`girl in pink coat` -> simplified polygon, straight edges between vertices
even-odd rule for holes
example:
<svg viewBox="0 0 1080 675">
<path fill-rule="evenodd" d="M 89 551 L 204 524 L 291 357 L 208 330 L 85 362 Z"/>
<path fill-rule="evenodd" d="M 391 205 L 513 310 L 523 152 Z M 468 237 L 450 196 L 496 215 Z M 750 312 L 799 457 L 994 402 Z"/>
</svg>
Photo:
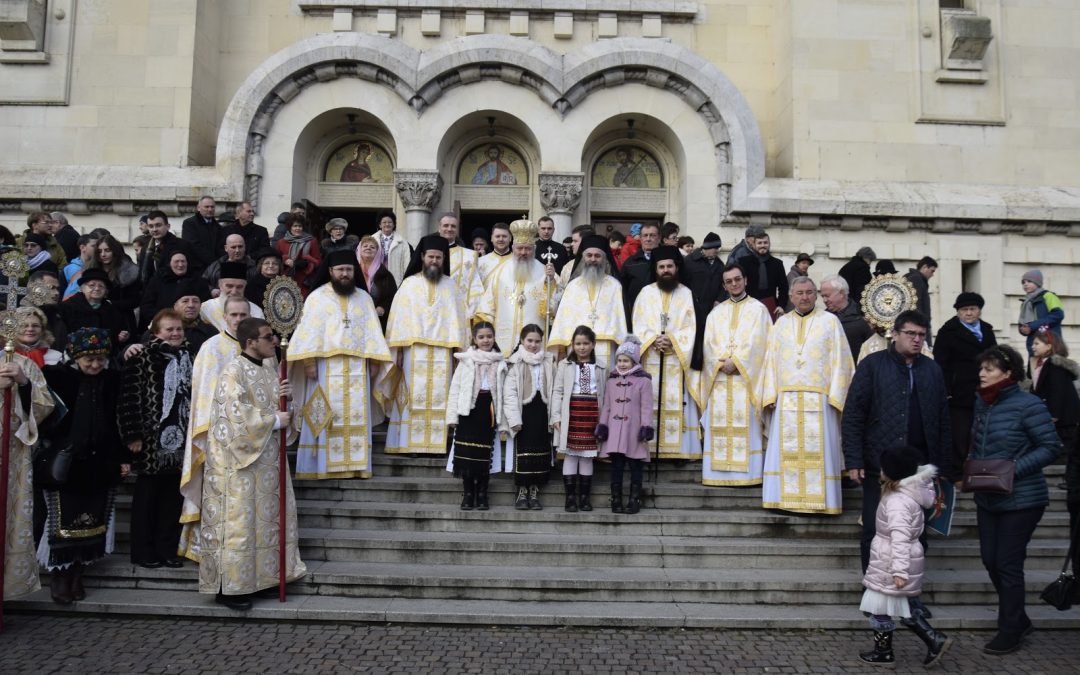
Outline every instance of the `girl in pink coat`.
<svg viewBox="0 0 1080 675">
<path fill-rule="evenodd" d="M 924 550 L 919 540 L 924 526 L 924 511 L 935 503 L 934 479 L 938 470 L 932 465 L 917 466 L 918 451 L 909 447 L 901 446 L 888 449 L 880 456 L 882 496 L 876 514 L 876 534 L 871 544 L 870 559 L 863 581 L 865 589 L 860 608 L 869 617 L 874 633 L 874 650 L 860 653 L 861 661 L 876 665 L 892 666 L 895 661 L 891 638 L 896 626 L 893 617 L 897 617 L 925 643 L 928 649 L 923 666 L 934 666 L 951 643 L 951 638 L 931 627 L 922 611 L 909 601 L 920 596 L 924 569 Z"/>
<path fill-rule="evenodd" d="M 652 425 L 653 399 L 651 376 L 640 367 L 640 340 L 631 334 L 616 351 L 615 368 L 608 378 L 596 435 L 603 444 L 599 457 L 610 457 L 612 462 L 611 477 L 611 509 L 613 513 L 637 514 L 640 510 L 643 469 L 642 463 L 649 461 L 648 441 L 653 440 L 655 431 Z M 624 463 L 628 460 L 630 464 L 630 490 L 626 507 L 622 502 L 622 483 Z"/>
</svg>

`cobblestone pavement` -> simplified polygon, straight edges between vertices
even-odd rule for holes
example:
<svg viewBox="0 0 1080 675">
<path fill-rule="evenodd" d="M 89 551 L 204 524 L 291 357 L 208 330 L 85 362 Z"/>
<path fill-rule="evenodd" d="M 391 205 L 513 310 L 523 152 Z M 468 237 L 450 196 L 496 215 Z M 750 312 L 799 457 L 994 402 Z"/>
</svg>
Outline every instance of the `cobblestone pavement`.
<svg viewBox="0 0 1080 675">
<path fill-rule="evenodd" d="M 870 647 L 869 631 L 750 631 L 575 629 L 460 626 L 306 624 L 122 618 L 9 615 L 5 632 L 0 635 L 0 673 L 339 673 L 564 673 L 824 673 L 865 672 L 871 669 L 860 666 L 855 652 Z M 1080 673 L 1080 631 L 1046 631 L 1035 632 L 1021 653 L 994 658 L 979 651 L 989 633 L 955 632 L 956 642 L 943 659 L 941 672 L 988 673 Z M 922 646 L 912 634 L 897 633 L 898 672 L 921 672 Z"/>
</svg>

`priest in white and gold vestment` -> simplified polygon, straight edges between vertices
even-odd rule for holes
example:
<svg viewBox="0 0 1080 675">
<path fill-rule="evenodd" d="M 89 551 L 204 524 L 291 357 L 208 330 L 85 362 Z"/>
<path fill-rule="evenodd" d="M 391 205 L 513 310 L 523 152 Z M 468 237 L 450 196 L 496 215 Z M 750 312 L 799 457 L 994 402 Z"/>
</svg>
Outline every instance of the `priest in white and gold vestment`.
<svg viewBox="0 0 1080 675">
<path fill-rule="evenodd" d="M 463 312 L 458 288 L 449 275 L 449 247 L 447 241 L 438 235 L 429 235 L 421 239 L 392 304 L 386 328 L 386 338 L 392 357 L 391 361 L 381 365 L 374 393 L 390 416 L 385 445 L 386 453 L 411 453 L 445 455 L 447 435 L 445 415 L 452 372 L 452 355 L 455 350 L 464 350 L 468 342 L 469 327 Z"/>
<path fill-rule="evenodd" d="M 491 233 L 492 251 L 480 257 L 477 263 L 477 267 L 482 286 L 485 291 L 489 288 L 491 282 L 498 270 L 511 260 L 512 255 L 511 244 L 512 238 L 510 226 L 503 222 L 493 224 Z"/>
<path fill-rule="evenodd" d="M 578 247 L 574 276 L 565 288 L 559 301 L 547 345 L 548 349 L 569 351 L 573 333 L 578 326 L 583 325 L 592 329 L 596 335 L 595 355 L 597 363 L 607 368 L 613 368 L 615 351 L 627 336 L 626 319 L 622 296 L 622 286 L 613 275 L 617 270 L 606 238 L 597 235 L 587 235 Z"/>
<path fill-rule="evenodd" d="M 38 426 L 53 410 L 54 402 L 42 373 L 33 361 L 19 354 L 14 354 L 11 363 L 0 364 L 0 393 L 11 387 L 12 399 L 11 418 L 0 422 L 9 425 L 11 430 L 8 472 L 5 554 L 3 571 L 4 581 L 3 601 L 26 595 L 40 589 L 39 570 L 34 542 L 33 521 L 32 460 L 31 449 L 38 441 Z"/>
<path fill-rule="evenodd" d="M 509 354 L 517 344 L 521 330 L 525 325 L 535 324 L 543 328 L 548 326 L 552 317 L 548 312 L 560 291 L 559 281 L 553 270 L 549 274 L 545 265 L 535 259 L 536 224 L 522 218 L 511 224 L 512 244 L 511 260 L 499 266 L 486 286 L 476 319 L 491 322 L 495 327 L 496 341 L 504 354 Z"/>
<path fill-rule="evenodd" d="M 708 486 L 735 486 L 758 485 L 762 483 L 764 457 L 762 413 L 758 393 L 765 360 L 765 348 L 772 323 L 768 308 L 747 293 L 745 273 L 739 266 L 723 271 L 722 279 L 729 298 L 713 308 L 706 321 L 703 336 L 703 367 L 701 373 L 702 396 L 705 406 L 702 418 L 704 433 L 704 453 L 702 465 L 702 484 Z"/>
<path fill-rule="evenodd" d="M 696 459 L 701 457 L 702 449 L 699 428 L 700 419 L 698 398 L 700 394 L 699 373 L 690 367 L 696 333 L 695 309 L 691 290 L 678 281 L 683 256 L 674 246 L 662 246 L 652 250 L 651 259 L 653 282 L 641 290 L 635 301 L 631 323 L 641 341 L 641 365 L 650 375 L 660 417 L 656 426 L 659 442 L 659 457 L 669 459 Z M 664 371 L 661 379 L 660 370 L 662 352 Z"/>
<path fill-rule="evenodd" d="M 839 420 L 853 373 L 853 365 L 848 344 L 839 320 L 829 312 L 815 307 L 817 295 L 813 280 L 800 276 L 791 283 L 790 296 L 795 309 L 778 319 L 770 332 L 760 395 L 762 406 L 773 417 L 766 423 L 769 429 L 764 471 L 763 506 L 797 512 L 837 514 L 841 513 L 841 472 L 843 468 Z"/>
<path fill-rule="evenodd" d="M 463 303 L 463 310 L 467 320 L 471 322 L 476 312 L 483 291 L 483 287 L 478 270 L 478 257 L 476 252 L 470 248 L 464 247 L 458 244 L 459 226 L 459 221 L 456 215 L 452 213 L 444 213 L 440 218 L 438 229 L 438 234 L 447 240 L 450 250 L 450 274 L 459 289 Z"/>
<path fill-rule="evenodd" d="M 181 514 L 182 531 L 177 555 L 199 562 L 201 508 L 205 461 L 211 417 L 211 405 L 221 373 L 242 351 L 235 335 L 240 322 L 249 317 L 251 303 L 244 297 L 226 296 L 222 309 L 225 322 L 225 329 L 202 344 L 192 364 L 191 409 L 180 483 L 180 492 L 184 499 Z"/>
<path fill-rule="evenodd" d="M 300 402 L 301 428 L 297 457 L 296 474 L 297 479 L 371 477 L 372 427 L 384 420 L 383 411 L 372 396 L 372 378 L 381 362 L 389 362 L 391 358 L 372 299 L 367 293 L 355 287 L 355 279 L 360 278 L 356 256 L 353 250 L 331 252 L 326 258 L 329 281 L 312 291 L 305 300 L 300 320 L 288 346 L 288 359 L 292 365 L 290 380 Z"/>
<path fill-rule="evenodd" d="M 202 514 L 199 592 L 217 594 L 219 601 L 236 609 L 225 596 L 246 596 L 279 583 L 279 471 L 280 435 L 282 429 L 295 440 L 295 429 L 289 412 L 278 412 L 279 394 L 290 395 L 289 385 L 281 385 L 275 354 L 276 338 L 265 320 L 252 318 L 241 322 L 237 333 L 245 348 L 226 365 L 220 375 L 210 407 L 211 430 L 208 439 L 204 469 L 205 477 L 201 508 Z M 291 582 L 306 575 L 307 570 L 299 555 L 296 507 L 291 480 L 285 473 L 285 579 Z"/>
</svg>

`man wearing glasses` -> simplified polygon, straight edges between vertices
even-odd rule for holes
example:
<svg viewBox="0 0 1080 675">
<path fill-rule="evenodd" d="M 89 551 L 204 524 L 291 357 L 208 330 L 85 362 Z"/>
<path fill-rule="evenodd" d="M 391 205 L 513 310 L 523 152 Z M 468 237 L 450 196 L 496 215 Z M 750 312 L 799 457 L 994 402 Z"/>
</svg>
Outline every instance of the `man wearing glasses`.
<svg viewBox="0 0 1080 675">
<path fill-rule="evenodd" d="M 865 573 L 869 558 L 870 544 L 874 537 L 876 512 L 880 500 L 879 457 L 885 449 L 906 445 L 913 452 L 919 465 L 934 464 L 945 479 L 954 480 L 960 476 L 951 453 L 951 438 L 946 387 L 941 369 L 935 361 L 921 352 L 929 331 L 929 320 L 915 309 L 900 314 L 894 322 L 893 341 L 887 349 L 869 355 L 858 365 L 847 395 L 842 422 L 842 441 L 848 477 L 863 487 L 863 527 L 861 539 L 862 566 Z"/>
</svg>

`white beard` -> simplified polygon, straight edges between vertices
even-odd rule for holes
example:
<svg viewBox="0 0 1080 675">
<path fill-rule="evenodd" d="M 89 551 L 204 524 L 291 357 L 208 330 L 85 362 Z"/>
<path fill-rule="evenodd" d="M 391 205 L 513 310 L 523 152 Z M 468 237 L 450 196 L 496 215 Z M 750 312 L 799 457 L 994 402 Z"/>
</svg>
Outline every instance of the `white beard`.
<svg viewBox="0 0 1080 675">
<path fill-rule="evenodd" d="M 520 284 L 526 283 L 529 279 L 531 270 L 530 269 L 529 261 L 522 261 L 515 256 L 511 262 L 513 275 L 515 283 Z"/>
</svg>

